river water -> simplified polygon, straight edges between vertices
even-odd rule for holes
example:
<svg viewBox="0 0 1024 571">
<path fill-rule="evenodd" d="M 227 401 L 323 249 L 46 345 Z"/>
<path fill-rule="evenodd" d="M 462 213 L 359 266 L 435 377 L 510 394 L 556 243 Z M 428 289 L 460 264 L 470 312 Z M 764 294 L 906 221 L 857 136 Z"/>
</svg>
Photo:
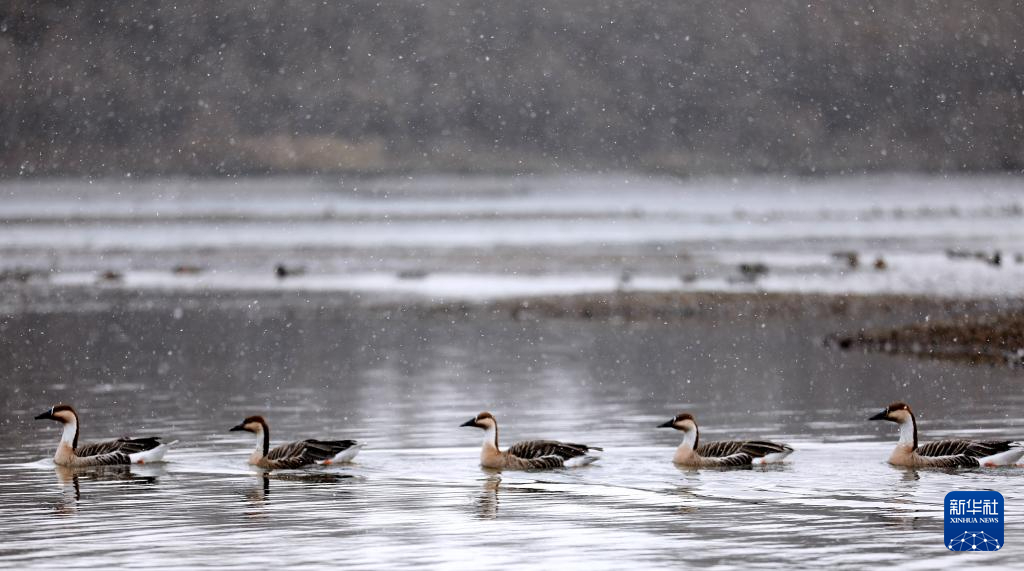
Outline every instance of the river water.
<svg viewBox="0 0 1024 571">
<path fill-rule="evenodd" d="M 865 420 L 892 399 L 906 399 L 916 408 L 924 440 L 942 437 L 1022 437 L 1020 370 L 829 350 L 819 342 L 831 324 L 799 315 L 728 320 L 699 318 L 670 324 L 564 319 L 521 319 L 490 312 L 422 312 L 400 305 L 372 308 L 336 296 L 330 304 L 297 296 L 237 295 L 231 301 L 169 295 L 147 301 L 13 314 L 2 319 L 0 419 L 4 437 L 0 464 L 0 567 L 186 567 L 249 568 L 273 565 L 362 568 L 452 567 L 615 568 L 627 567 L 812 568 L 1015 566 L 1024 552 L 1022 468 L 955 471 L 897 469 L 884 463 L 896 439 L 895 426 Z M 31 418 L 58 401 L 77 405 L 86 442 L 131 433 L 179 441 L 161 464 L 74 472 L 55 469 L 50 460 L 60 428 Z M 485 408 L 497 415 L 503 444 L 527 438 L 558 438 L 605 447 L 603 459 L 587 468 L 546 472 L 489 472 L 477 466 L 480 431 L 458 425 Z M 797 450 L 784 465 L 755 469 L 683 470 L 669 462 L 680 435 L 655 426 L 682 410 L 696 414 L 704 439 L 755 437 L 787 442 Z M 251 413 L 268 417 L 274 443 L 309 437 L 357 438 L 367 445 L 352 465 L 265 474 L 246 466 L 250 435 L 227 430 Z M 990 553 L 952 554 L 943 547 L 942 500 L 949 490 L 996 489 L 1006 498 L 1006 549 Z"/>
</svg>

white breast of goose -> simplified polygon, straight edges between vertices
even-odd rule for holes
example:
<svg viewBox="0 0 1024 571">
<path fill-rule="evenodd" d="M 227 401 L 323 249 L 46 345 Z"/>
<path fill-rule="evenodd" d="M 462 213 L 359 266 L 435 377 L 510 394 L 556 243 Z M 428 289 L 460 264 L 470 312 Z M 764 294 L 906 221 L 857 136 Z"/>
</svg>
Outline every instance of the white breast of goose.
<svg viewBox="0 0 1024 571">
<path fill-rule="evenodd" d="M 58 411 L 52 414 L 54 418 L 62 422 L 63 427 L 61 439 L 58 445 L 54 458 L 54 463 L 59 466 L 79 466 L 83 465 L 75 450 L 78 438 L 78 418 L 77 414 L 73 409 L 63 410 L 57 410 L 55 406 L 54 410 Z"/>
<path fill-rule="evenodd" d="M 696 451 L 691 447 L 681 444 L 676 450 L 673 457 L 673 463 L 681 465 L 699 465 L 704 459 L 696 453 Z"/>
<path fill-rule="evenodd" d="M 258 447 L 257 449 L 250 454 L 248 462 L 251 466 L 252 465 L 264 468 L 269 468 L 269 462 L 262 452 L 262 447 Z"/>
<path fill-rule="evenodd" d="M 62 440 L 59 444 L 53 459 L 54 463 L 59 466 L 70 466 L 74 465 L 76 460 L 80 460 L 76 454 L 72 446 L 66 443 Z"/>
<path fill-rule="evenodd" d="M 506 467 L 508 458 L 508 454 L 499 450 L 497 440 L 497 426 L 495 424 L 485 429 L 485 433 L 482 444 L 480 458 L 481 466 L 492 469 L 501 469 Z"/>
<path fill-rule="evenodd" d="M 901 466 L 910 467 L 927 465 L 927 459 L 917 454 L 911 445 L 906 445 L 900 442 L 894 449 L 889 458 L 889 463 L 895 466 Z"/>
<path fill-rule="evenodd" d="M 682 432 L 683 436 L 682 441 L 677 448 L 673 457 L 673 463 L 686 466 L 699 466 L 704 463 L 704 459 L 696 451 L 699 441 L 699 429 L 693 416 L 689 414 L 682 414 L 661 426 L 666 426 L 674 428 Z"/>
</svg>

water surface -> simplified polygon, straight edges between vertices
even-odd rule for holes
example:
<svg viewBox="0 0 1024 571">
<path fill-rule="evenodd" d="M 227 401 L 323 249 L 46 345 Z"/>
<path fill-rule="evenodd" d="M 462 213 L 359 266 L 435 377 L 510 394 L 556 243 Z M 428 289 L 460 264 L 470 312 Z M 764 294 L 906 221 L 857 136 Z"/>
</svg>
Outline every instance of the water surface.
<svg viewBox="0 0 1024 571">
<path fill-rule="evenodd" d="M 830 351 L 819 343 L 831 324 L 803 317 L 688 321 L 670 324 L 511 318 L 505 314 L 416 312 L 402 306 L 370 309 L 345 303 L 323 304 L 254 295 L 234 302 L 166 299 L 144 304 L 8 316 L 2 321 L 0 419 L 6 439 L 0 458 L 0 565 L 7 567 L 263 567 L 269 562 L 291 566 L 378 568 L 434 566 L 497 568 L 509 566 L 619 568 L 629 565 L 657 567 L 866 567 L 885 562 L 930 569 L 969 563 L 1012 566 L 1021 558 L 1022 469 L 944 471 L 895 469 L 884 462 L 896 438 L 894 426 L 864 420 L 891 399 L 908 399 L 917 409 L 924 436 L 1021 437 L 1019 370 Z M 78 405 L 86 441 L 126 434 L 157 434 L 180 441 L 163 464 L 71 472 L 54 468 L 49 461 L 60 430 L 31 417 L 60 400 Z M 497 414 L 503 443 L 544 436 L 605 446 L 604 459 L 587 468 L 537 473 L 484 471 L 476 465 L 481 432 L 458 425 L 484 408 Z M 786 465 L 748 470 L 682 470 L 669 461 L 679 434 L 653 427 L 683 409 L 697 414 L 704 439 L 754 437 L 786 441 L 798 449 Z M 265 474 L 245 466 L 250 436 L 226 431 L 243 417 L 257 412 L 269 417 L 274 442 L 306 437 L 348 437 L 367 442 L 353 465 Z M 995 488 L 1009 506 L 1005 550 L 993 554 L 949 554 L 942 545 L 942 499 L 947 491 Z"/>
</svg>

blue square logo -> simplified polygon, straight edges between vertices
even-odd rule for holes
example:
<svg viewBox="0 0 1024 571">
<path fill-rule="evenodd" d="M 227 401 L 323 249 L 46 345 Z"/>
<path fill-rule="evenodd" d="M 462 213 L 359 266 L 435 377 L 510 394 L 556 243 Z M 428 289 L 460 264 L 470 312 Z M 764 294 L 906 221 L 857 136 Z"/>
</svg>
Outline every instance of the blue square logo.
<svg viewBox="0 0 1024 571">
<path fill-rule="evenodd" d="M 954 491 L 947 494 L 944 501 L 944 538 L 947 549 L 954 551 L 994 551 L 1002 548 L 1004 540 L 1004 507 L 1003 496 L 997 491 Z"/>
</svg>

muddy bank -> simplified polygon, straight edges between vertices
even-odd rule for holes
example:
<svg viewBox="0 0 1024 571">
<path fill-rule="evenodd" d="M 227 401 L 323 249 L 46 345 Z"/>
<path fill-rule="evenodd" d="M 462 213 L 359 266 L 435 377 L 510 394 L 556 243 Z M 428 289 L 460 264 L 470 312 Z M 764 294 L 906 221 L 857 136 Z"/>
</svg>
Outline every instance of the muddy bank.
<svg viewBox="0 0 1024 571">
<path fill-rule="evenodd" d="M 514 320 L 551 318 L 632 322 L 677 323 L 689 321 L 708 321 L 755 324 L 766 321 L 791 318 L 814 323 L 803 333 L 827 347 L 842 350 L 880 351 L 889 353 L 999 365 L 1024 366 L 1024 299 L 957 299 L 926 296 L 867 295 L 826 295 L 770 293 L 746 294 L 710 292 L 691 293 L 622 293 L 538 298 L 492 302 L 483 306 L 490 311 L 504 313 Z M 429 307 L 428 311 L 452 314 L 481 309 L 465 304 L 448 304 Z"/>
<path fill-rule="evenodd" d="M 1024 312 L 1019 309 L 1008 313 L 986 314 L 978 316 L 963 316 L 953 319 L 911 324 L 899 327 L 862 330 L 852 334 L 835 334 L 825 338 L 826 345 L 844 350 L 862 350 L 914 355 L 929 358 L 946 359 L 988 364 L 1024 367 Z"/>
</svg>

